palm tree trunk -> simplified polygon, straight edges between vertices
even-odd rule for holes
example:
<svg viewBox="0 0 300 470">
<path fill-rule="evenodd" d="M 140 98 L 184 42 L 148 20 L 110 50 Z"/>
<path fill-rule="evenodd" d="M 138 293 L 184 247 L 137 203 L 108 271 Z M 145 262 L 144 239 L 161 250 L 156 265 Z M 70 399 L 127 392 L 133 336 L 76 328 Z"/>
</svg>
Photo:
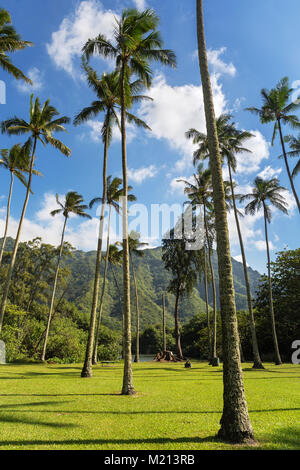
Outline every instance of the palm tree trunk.
<svg viewBox="0 0 300 470">
<path fill-rule="evenodd" d="M 100 329 L 101 324 L 103 307 L 103 303 L 105 291 L 107 273 L 108 265 L 109 254 L 110 230 L 111 209 L 111 205 L 109 205 L 108 229 L 107 240 L 107 246 L 105 259 L 105 263 L 103 279 L 102 289 L 100 301 L 99 311 L 96 331 L 94 345 L 93 356 L 92 361 L 93 365 L 97 365 L 98 351 L 98 345 Z"/>
<path fill-rule="evenodd" d="M 213 367 L 218 365 L 217 354 L 217 306 L 216 291 L 215 278 L 214 271 L 212 263 L 212 251 L 210 247 L 210 245 L 208 249 L 209 257 L 209 263 L 211 275 L 212 282 L 213 300 L 213 331 L 212 352 L 212 363 Z"/>
<path fill-rule="evenodd" d="M 106 132 L 104 147 L 103 168 L 103 187 L 101 211 L 99 229 L 98 243 L 97 250 L 95 271 L 93 293 L 91 313 L 89 329 L 84 364 L 81 373 L 81 378 L 88 378 L 92 377 L 92 361 L 94 340 L 96 320 L 100 285 L 100 269 L 102 254 L 102 244 L 104 225 L 105 208 L 107 192 L 107 159 L 109 136 Z"/>
<path fill-rule="evenodd" d="M 220 284 L 220 301 L 222 325 L 223 355 L 223 382 L 224 390 L 223 397 L 224 401 L 219 436 L 233 442 L 245 442 L 253 439 L 254 435 L 249 416 L 245 395 L 240 359 L 236 310 L 229 241 L 222 168 L 216 124 L 212 91 L 208 66 L 204 29 L 203 6 L 203 0 L 197 0 L 197 24 L 199 60 L 202 83 L 210 159 L 210 165 L 212 176 L 213 198 L 216 216 L 217 249 Z"/>
<path fill-rule="evenodd" d="M 11 180 L 9 194 L 8 200 L 7 207 L 6 221 L 4 234 L 3 238 L 2 243 L 0 254 L 0 267 L 2 263 L 2 259 L 6 242 L 8 227 L 10 212 L 11 199 L 13 186 L 14 177 L 14 173 L 13 171 L 9 171 L 11 172 Z"/>
<path fill-rule="evenodd" d="M 124 395 L 131 395 L 135 393 L 133 382 L 132 366 L 131 337 L 131 320 L 130 297 L 130 276 L 129 255 L 128 232 L 128 226 L 127 197 L 128 193 L 127 172 L 126 132 L 126 114 L 125 81 L 125 67 L 128 65 L 124 62 L 122 66 L 121 78 L 122 82 L 121 99 L 121 125 L 122 147 L 122 161 L 123 183 L 123 207 L 122 211 L 123 231 L 123 278 L 124 300 L 124 329 L 123 333 L 124 337 L 124 367 L 122 393 Z"/>
<path fill-rule="evenodd" d="M 236 224 L 239 240 L 242 258 L 244 273 L 245 283 L 247 295 L 248 306 L 250 321 L 250 328 L 252 340 L 253 357 L 254 361 L 253 368 L 258 369 L 264 369 L 260 356 L 257 338 L 256 332 L 254 315 L 252 305 L 251 293 L 249 280 L 245 253 L 239 220 L 237 210 L 234 189 L 232 177 L 231 167 L 229 161 L 227 161 L 228 165 L 230 181 L 233 205 Z"/>
<path fill-rule="evenodd" d="M 65 230 L 66 229 L 67 217 L 65 217 L 62 233 L 61 240 L 60 248 L 55 275 L 53 288 L 52 293 L 48 318 L 46 330 L 45 329 L 44 341 L 42 350 L 41 359 L 43 361 L 45 361 L 45 358 L 48 338 L 52 316 L 55 298 L 56 290 L 57 283 L 60 265 L 61 260 L 63 251 L 64 240 Z"/>
<path fill-rule="evenodd" d="M 207 327 L 207 333 L 208 333 L 207 337 L 208 343 L 207 342 L 208 348 L 208 360 L 211 361 L 212 354 L 211 341 L 210 320 L 209 306 L 208 297 L 208 290 L 207 269 L 207 263 L 206 252 L 205 243 L 203 248 L 204 252 L 204 281 L 205 293 L 206 307 Z"/>
<path fill-rule="evenodd" d="M 180 332 L 179 317 L 179 302 L 180 292 L 180 288 L 178 287 L 177 289 L 175 303 L 174 317 L 175 321 L 175 328 L 176 348 L 177 356 L 179 359 L 183 359 L 180 337 L 181 336 Z"/>
<path fill-rule="evenodd" d="M 37 136 L 34 139 L 33 151 L 30 164 L 28 184 L 24 203 L 19 224 L 14 247 L 10 264 L 3 292 L 0 311 L 0 333 L 1 333 L 3 322 L 7 301 L 12 275 L 16 259 L 16 257 L 20 241 L 21 233 L 27 207 L 30 193 L 31 189 L 31 183 L 32 179 L 35 156 L 37 141 Z"/>
<path fill-rule="evenodd" d="M 165 352 L 167 348 L 166 343 L 166 329 L 165 312 L 165 296 L 166 295 L 162 294 L 162 298 L 163 322 L 163 352 Z"/>
<path fill-rule="evenodd" d="M 138 293 L 136 276 L 135 272 L 135 268 L 132 257 L 131 253 L 130 252 L 130 257 L 131 261 L 133 276 L 135 290 L 136 304 L 136 350 L 135 355 L 134 362 L 139 362 L 139 349 L 140 351 L 139 344 L 140 340 L 139 336 L 140 326 L 140 317 L 139 304 Z"/>
<path fill-rule="evenodd" d="M 278 345 L 277 334 L 276 332 L 275 319 L 273 303 L 272 285 L 271 276 L 271 266 L 270 261 L 269 244 L 268 240 L 267 221 L 266 210 L 264 205 L 264 213 L 265 231 L 266 247 L 267 251 L 268 267 L 268 275 L 269 297 L 269 302 L 270 314 L 272 333 L 274 349 L 275 359 L 275 365 L 281 365 L 282 363 Z"/>
<path fill-rule="evenodd" d="M 282 133 L 281 122 L 279 118 L 277 121 L 279 130 L 281 143 L 283 152 L 284 159 L 286 167 L 292 190 L 298 209 L 299 213 L 300 211 L 300 204 L 299 200 L 294 184 L 292 176 L 290 170 L 289 166 L 286 152 L 285 148 L 284 141 Z"/>
</svg>

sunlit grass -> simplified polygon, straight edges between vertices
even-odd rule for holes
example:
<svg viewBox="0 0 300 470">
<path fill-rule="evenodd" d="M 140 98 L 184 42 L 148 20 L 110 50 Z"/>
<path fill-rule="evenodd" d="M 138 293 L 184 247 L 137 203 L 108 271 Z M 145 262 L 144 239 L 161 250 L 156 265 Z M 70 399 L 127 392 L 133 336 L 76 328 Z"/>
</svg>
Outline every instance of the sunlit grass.
<svg viewBox="0 0 300 470">
<path fill-rule="evenodd" d="M 0 420 L 1 424 L 0 449 L 143 449 L 148 450 L 163 449 L 167 450 L 182 449 L 231 449 L 231 445 L 219 441 L 214 437 L 218 431 L 222 408 L 222 369 L 209 367 L 206 363 L 193 363 L 193 369 L 184 369 L 183 364 L 161 364 L 149 363 L 134 364 L 134 383 L 138 394 L 132 397 L 121 396 L 122 364 L 106 367 L 96 366 L 93 379 L 80 379 L 81 365 L 0 365 Z M 300 366 L 294 365 L 275 366 L 267 363 L 265 370 L 253 371 L 250 364 L 243 364 L 246 390 L 251 419 L 259 445 L 253 449 L 300 449 Z"/>
</svg>

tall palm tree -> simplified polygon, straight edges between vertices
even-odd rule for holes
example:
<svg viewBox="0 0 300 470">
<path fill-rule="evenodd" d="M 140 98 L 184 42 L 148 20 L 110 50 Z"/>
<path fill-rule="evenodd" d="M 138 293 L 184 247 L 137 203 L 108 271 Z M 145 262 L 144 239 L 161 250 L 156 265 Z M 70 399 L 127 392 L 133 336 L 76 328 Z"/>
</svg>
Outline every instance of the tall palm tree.
<svg viewBox="0 0 300 470">
<path fill-rule="evenodd" d="M 245 154 L 250 153 L 249 149 L 244 147 L 244 143 L 254 135 L 246 131 L 241 131 L 237 129 L 234 123 L 230 122 L 233 117 L 229 114 L 223 114 L 217 118 L 216 123 L 221 157 L 223 162 L 227 164 L 230 179 L 229 183 L 225 181 L 224 184 L 225 198 L 228 212 L 233 208 L 242 257 L 243 266 L 248 305 L 253 354 L 254 361 L 253 368 L 262 369 L 263 367 L 260 356 L 256 332 L 254 315 L 253 311 L 250 284 L 249 282 L 248 271 L 243 240 L 240 225 L 239 218 L 242 214 L 237 208 L 235 190 L 236 185 L 233 180 L 232 176 L 232 172 L 236 173 L 237 165 L 236 154 Z M 186 134 L 187 138 L 193 138 L 193 143 L 199 145 L 194 154 L 194 164 L 199 160 L 204 160 L 209 159 L 209 148 L 208 139 L 206 135 L 197 131 L 196 129 L 190 129 Z"/>
<path fill-rule="evenodd" d="M 20 144 L 16 144 L 10 149 L 4 149 L 0 150 L 0 153 L 2 157 L 0 160 L 0 166 L 5 169 L 10 171 L 10 186 L 8 198 L 5 228 L 0 253 L 0 267 L 1 265 L 6 242 L 10 214 L 10 210 L 14 179 L 15 175 L 23 185 L 27 188 L 27 182 L 25 177 L 23 173 L 29 172 L 30 152 L 30 148 L 27 146 L 23 146 Z M 39 171 L 33 170 L 33 174 L 40 175 Z"/>
<path fill-rule="evenodd" d="M 280 193 L 286 189 L 280 185 L 277 178 L 266 180 L 260 177 L 257 177 L 254 182 L 254 187 L 252 192 L 241 197 L 239 201 L 251 200 L 245 208 L 245 213 L 253 215 L 262 208 L 264 215 L 265 233 L 267 256 L 268 277 L 269 291 L 269 303 L 272 332 L 276 365 L 282 364 L 278 345 L 275 322 L 272 291 L 271 268 L 268 235 L 267 224 L 271 222 L 272 215 L 270 207 L 268 203 L 274 206 L 279 210 L 286 214 L 287 214 L 287 204 L 284 198 Z"/>
<path fill-rule="evenodd" d="M 16 52 L 14 51 L 22 50 L 29 46 L 33 46 L 32 42 L 22 40 L 20 36 L 12 25 L 10 14 L 6 10 L 1 8 L 0 11 L 0 65 L 2 69 L 6 71 L 17 79 L 21 79 L 28 83 L 32 85 L 32 81 L 24 75 L 24 73 L 13 64 L 7 53 Z"/>
<path fill-rule="evenodd" d="M 69 219 L 70 214 L 74 214 L 84 218 L 90 218 L 92 217 L 85 212 L 87 209 L 89 207 L 83 204 L 83 197 L 76 192 L 71 191 L 66 194 L 64 203 L 60 203 L 58 194 L 56 194 L 56 201 L 60 208 L 55 210 L 51 211 L 51 216 L 55 216 L 58 214 L 63 214 L 64 220 L 59 251 L 58 256 L 54 280 L 47 325 L 45 332 L 43 346 L 41 356 L 41 360 L 44 362 L 45 358 L 48 338 L 52 317 L 55 298 L 58 276 L 62 257 L 63 253 L 65 232 L 68 219 Z"/>
<path fill-rule="evenodd" d="M 185 183 L 185 192 L 188 196 L 190 201 L 193 206 L 199 205 L 203 206 L 203 214 L 205 235 L 204 256 L 204 278 L 206 298 L 206 311 L 207 315 L 208 337 L 209 360 L 213 364 L 217 364 L 216 351 L 216 308 L 216 294 L 215 279 L 212 261 L 212 239 L 209 227 L 209 212 L 213 210 L 213 205 L 211 200 L 212 196 L 211 177 L 211 173 L 210 169 L 204 169 L 203 164 L 199 164 L 197 168 L 197 173 L 194 174 L 192 183 L 186 180 L 177 180 Z M 213 294 L 213 345 L 211 339 L 210 322 L 208 304 L 208 291 L 207 286 L 208 282 L 207 278 L 206 253 L 206 246 L 207 248 L 209 265 Z"/>
<path fill-rule="evenodd" d="M 117 290 L 118 293 L 120 310 L 122 314 L 122 333 L 123 331 L 122 338 L 122 358 L 124 358 L 125 345 L 124 342 L 124 311 L 122 307 L 122 296 L 121 289 L 118 282 L 115 270 L 115 266 L 120 266 L 122 263 L 123 255 L 121 251 L 118 247 L 118 245 L 110 245 L 108 259 L 109 263 Z"/>
<path fill-rule="evenodd" d="M 125 352 L 122 394 L 130 395 L 135 393 L 133 382 L 131 358 L 131 323 L 130 300 L 130 279 L 128 233 L 127 194 L 127 162 L 126 139 L 126 113 L 131 107 L 134 102 L 131 97 L 129 84 L 130 76 L 134 74 L 150 88 L 152 75 L 149 62 L 154 60 L 167 65 L 175 66 L 176 62 L 175 54 L 169 50 L 163 50 L 161 37 L 157 30 L 159 19 L 153 10 L 148 9 L 142 12 L 135 9 L 127 9 L 122 12 L 120 20 L 116 20 L 114 35 L 114 44 L 101 33 L 95 39 L 91 39 L 85 44 L 83 51 L 87 59 L 94 54 L 115 59 L 117 68 L 120 73 L 121 115 L 122 157 L 122 166 L 124 190 L 123 205 L 123 274 L 124 304 Z"/>
<path fill-rule="evenodd" d="M 203 11 L 203 0 L 197 0 L 197 17 L 198 51 L 203 93 L 207 132 L 210 151 L 210 167 L 212 175 L 213 199 L 215 211 L 218 261 L 220 284 L 220 301 L 223 337 L 223 374 L 224 392 L 223 396 L 224 402 L 221 423 L 220 436 L 231 441 L 240 442 L 253 439 L 254 435 L 249 416 L 245 395 L 239 352 L 239 342 L 235 301 L 227 219 L 221 160 L 216 123 L 212 91 L 207 58 Z"/>
<path fill-rule="evenodd" d="M 251 107 L 245 109 L 259 116 L 261 123 L 265 124 L 266 123 L 275 122 L 273 131 L 272 144 L 273 146 L 277 133 L 279 133 L 286 169 L 292 190 L 299 211 L 300 213 L 300 203 L 294 184 L 287 157 L 282 129 L 282 124 L 288 125 L 295 129 L 300 129 L 300 122 L 298 118 L 294 113 L 300 106 L 300 100 L 289 102 L 294 89 L 289 87 L 289 79 L 285 76 L 276 86 L 276 87 L 270 90 L 264 89 L 261 90 L 261 96 L 263 104 L 261 108 Z"/>
<path fill-rule="evenodd" d="M 140 235 L 135 232 L 131 232 L 128 239 L 130 258 L 132 269 L 133 278 L 135 291 L 136 303 L 136 350 L 135 355 L 134 362 L 139 362 L 140 340 L 139 336 L 140 330 L 140 315 L 139 304 L 138 291 L 135 266 L 133 258 L 133 255 L 137 257 L 144 257 L 144 252 L 140 249 L 149 245 L 146 243 L 140 242 Z"/>
<path fill-rule="evenodd" d="M 123 188 L 120 187 L 122 183 L 122 179 L 115 177 L 113 180 L 111 176 L 108 176 L 107 181 L 107 196 L 106 198 L 109 209 L 108 219 L 107 240 L 107 247 L 106 251 L 104 272 L 102 286 L 97 324 L 94 345 L 92 363 L 97 365 L 98 349 L 98 345 L 101 321 L 102 317 L 103 303 L 104 298 L 108 266 L 109 262 L 110 250 L 110 231 L 111 213 L 111 209 L 114 208 L 118 214 L 122 211 L 119 202 L 123 195 Z M 102 202 L 102 198 L 94 198 L 90 203 L 90 208 L 94 207 L 94 204 L 98 202 Z M 136 197 L 132 194 L 128 194 L 128 201 L 135 201 Z M 128 189 L 130 192 L 133 188 L 129 185 Z"/>
<path fill-rule="evenodd" d="M 31 189 L 31 184 L 36 153 L 37 141 L 41 142 L 45 146 L 49 144 L 58 150 L 63 154 L 67 156 L 71 156 L 71 150 L 67 147 L 59 140 L 51 135 L 55 132 L 67 131 L 63 125 L 69 122 L 69 118 L 64 116 L 59 118 L 55 118 L 60 113 L 51 105 L 48 99 L 41 108 L 39 97 L 33 103 L 33 96 L 31 94 L 29 116 L 29 121 L 14 117 L 1 123 L 2 132 L 10 135 L 31 134 L 26 143 L 32 150 L 29 167 L 29 173 L 27 189 L 19 224 L 14 247 L 8 272 L 4 288 L 0 310 L 0 332 L 1 332 L 11 279 L 14 266 L 27 206 Z"/>
<path fill-rule="evenodd" d="M 87 121 L 103 112 L 104 114 L 104 121 L 101 130 L 102 140 L 104 147 L 102 178 L 103 187 L 98 240 L 93 293 L 89 332 L 88 336 L 85 359 L 81 375 L 83 377 L 92 377 L 92 363 L 96 322 L 100 285 L 100 267 L 102 255 L 102 245 L 104 225 L 104 218 L 107 188 L 107 167 L 108 151 L 112 138 L 113 127 L 114 125 L 121 129 L 118 114 L 120 110 L 120 75 L 118 71 L 108 74 L 102 74 L 101 78 L 93 68 L 89 66 L 85 58 L 83 56 L 82 64 L 89 85 L 96 94 L 98 99 L 92 102 L 90 106 L 83 109 L 74 119 L 74 125 L 78 125 Z M 130 98 L 135 102 L 138 102 L 150 98 L 139 94 L 143 86 L 142 80 L 137 80 L 128 84 Z M 127 111 L 125 115 L 128 122 L 135 123 L 135 125 L 149 129 L 146 123 Z"/>
<path fill-rule="evenodd" d="M 297 138 L 293 136 L 289 135 L 284 138 L 285 142 L 289 143 L 290 151 L 286 153 L 288 156 L 293 157 L 299 157 L 300 153 L 300 133 Z M 298 161 L 295 166 L 292 172 L 292 178 L 296 178 L 295 177 L 300 171 L 300 159 L 298 159 Z"/>
</svg>

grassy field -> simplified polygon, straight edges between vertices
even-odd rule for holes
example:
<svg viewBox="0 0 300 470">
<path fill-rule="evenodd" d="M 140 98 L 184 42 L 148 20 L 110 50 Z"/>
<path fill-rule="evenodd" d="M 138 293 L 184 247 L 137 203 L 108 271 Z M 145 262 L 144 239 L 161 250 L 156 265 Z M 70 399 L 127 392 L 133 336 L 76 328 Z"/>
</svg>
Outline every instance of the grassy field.
<svg viewBox="0 0 300 470">
<path fill-rule="evenodd" d="M 95 367 L 93 379 L 80 379 L 81 365 L 0 365 L 0 418 L 1 426 L 0 449 L 134 449 L 157 450 L 232 449 L 231 445 L 219 441 L 214 437 L 219 428 L 222 406 L 222 368 L 212 368 L 203 363 L 193 363 L 193 369 L 184 369 L 182 364 L 157 364 L 151 362 L 134 364 L 134 382 L 138 394 L 133 397 L 119 396 L 122 380 L 122 365 Z M 264 371 L 253 371 L 250 364 L 243 364 L 247 399 L 258 445 L 252 449 L 300 449 L 300 365 L 274 366 L 268 363 Z"/>
</svg>

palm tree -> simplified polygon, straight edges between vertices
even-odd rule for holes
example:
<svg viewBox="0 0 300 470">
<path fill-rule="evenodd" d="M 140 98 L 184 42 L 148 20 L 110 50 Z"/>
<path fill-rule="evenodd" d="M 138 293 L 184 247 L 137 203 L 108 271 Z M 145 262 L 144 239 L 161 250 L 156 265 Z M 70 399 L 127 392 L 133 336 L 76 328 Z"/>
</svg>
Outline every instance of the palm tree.
<svg viewBox="0 0 300 470">
<path fill-rule="evenodd" d="M 2 69 L 6 71 L 17 79 L 21 79 L 28 83 L 32 85 L 32 81 L 24 75 L 22 71 L 15 66 L 11 61 L 7 54 L 7 52 L 9 53 L 24 49 L 29 46 L 34 45 L 31 42 L 22 40 L 20 36 L 12 25 L 10 14 L 6 10 L 1 8 L 0 11 L 0 65 Z"/>
<path fill-rule="evenodd" d="M 6 242 L 10 213 L 11 200 L 14 180 L 15 175 L 24 186 L 27 187 L 27 183 L 24 173 L 29 171 L 30 150 L 27 146 L 23 146 L 20 144 L 15 144 L 10 150 L 6 149 L 0 150 L 0 153 L 2 157 L 0 160 L 0 166 L 10 171 L 10 186 L 8 199 L 7 206 L 7 210 L 5 227 L 0 254 L 0 267 L 1 265 Z M 33 174 L 40 175 L 39 171 L 33 170 Z"/>
<path fill-rule="evenodd" d="M 300 133 L 297 138 L 293 136 L 290 135 L 285 137 L 285 142 L 289 143 L 289 146 L 291 150 L 287 153 L 288 156 L 293 157 L 299 157 L 300 153 Z M 294 168 L 292 172 L 292 178 L 296 178 L 295 177 L 300 171 L 300 159 L 299 159 Z"/>
<path fill-rule="evenodd" d="M 211 177 L 211 173 L 210 169 L 203 170 L 203 164 L 199 164 L 197 168 L 197 173 L 194 174 L 192 183 L 186 180 L 177 180 L 180 182 L 184 182 L 186 186 L 184 191 L 188 196 L 190 201 L 193 206 L 199 205 L 203 206 L 203 214 L 205 235 L 204 256 L 204 279 L 206 298 L 206 308 L 208 332 L 208 339 L 209 359 L 212 364 L 217 364 L 216 349 L 216 294 L 215 279 L 212 261 L 212 239 L 208 221 L 209 215 L 209 211 L 213 211 L 213 206 L 211 200 L 212 196 Z M 211 340 L 210 322 L 208 304 L 207 274 L 206 247 L 208 251 L 208 257 L 213 294 L 213 346 Z"/>
<path fill-rule="evenodd" d="M 250 107 L 245 109 L 259 116 L 261 123 L 265 124 L 266 123 L 275 122 L 272 140 L 272 146 L 279 130 L 279 134 L 286 168 L 292 190 L 299 211 L 300 213 L 300 203 L 294 184 L 292 175 L 290 170 L 285 147 L 284 137 L 282 131 L 282 124 L 286 124 L 296 129 L 300 129 L 300 122 L 297 116 L 293 114 L 300 106 L 300 101 L 299 99 L 290 103 L 290 97 L 294 90 L 289 87 L 289 79 L 285 76 L 276 86 L 276 87 L 270 90 L 264 89 L 261 90 L 261 95 L 263 103 L 261 108 Z"/>
<path fill-rule="evenodd" d="M 241 251 L 248 304 L 254 363 L 252 368 L 262 369 L 263 367 L 260 356 L 256 332 L 254 315 L 252 305 L 251 291 L 249 282 L 248 271 L 242 235 L 239 220 L 239 216 L 243 216 L 236 206 L 235 184 L 232 177 L 232 172 L 236 173 L 237 165 L 236 154 L 249 153 L 251 152 L 242 145 L 254 135 L 246 131 L 240 131 L 236 128 L 234 123 L 230 122 L 232 117 L 230 114 L 222 114 L 216 121 L 220 152 L 222 160 L 227 163 L 230 181 L 224 183 L 225 198 L 228 212 L 233 208 L 240 246 Z M 208 139 L 206 135 L 194 129 L 190 129 L 186 134 L 187 138 L 192 138 L 194 144 L 198 145 L 197 149 L 194 153 L 194 164 L 199 160 L 204 160 L 209 159 L 209 150 Z"/>
<path fill-rule="evenodd" d="M 204 26 L 203 7 L 203 0 L 197 0 L 197 17 L 198 51 L 203 93 L 207 132 L 210 152 L 210 167 L 212 175 L 213 199 L 215 212 L 217 243 L 218 262 L 220 282 L 220 301 L 223 337 L 223 369 L 224 397 L 223 414 L 221 420 L 220 436 L 231 441 L 240 442 L 253 439 L 253 431 L 249 417 L 245 395 L 239 352 L 239 342 L 231 261 L 227 217 L 222 172 L 222 165 L 217 132 L 212 91 L 207 58 Z"/>
<path fill-rule="evenodd" d="M 121 289 L 117 280 L 117 279 L 114 266 L 119 266 L 122 264 L 122 260 L 123 256 L 122 252 L 119 250 L 118 245 L 110 245 L 109 248 L 109 252 L 108 259 L 109 263 L 113 276 L 115 284 L 117 289 L 119 300 L 120 311 L 122 312 L 122 333 L 123 331 L 122 338 L 122 358 L 124 358 L 125 345 L 124 342 L 124 311 L 122 308 L 122 296 Z"/>
<path fill-rule="evenodd" d="M 254 187 L 252 192 L 241 197 L 240 202 L 251 199 L 251 200 L 245 208 L 246 215 L 247 214 L 253 215 L 261 209 L 263 209 L 264 216 L 265 232 L 267 255 L 268 276 L 269 292 L 269 303 L 272 332 L 276 365 L 282 364 L 278 345 L 273 304 L 272 287 L 271 272 L 270 257 L 268 235 L 267 224 L 271 222 L 272 214 L 268 202 L 287 215 L 287 204 L 284 198 L 280 193 L 286 189 L 280 185 L 277 178 L 266 180 L 260 177 L 257 177 L 254 182 Z"/>
<path fill-rule="evenodd" d="M 69 157 L 72 151 L 59 140 L 53 137 L 53 132 L 58 132 L 65 131 L 64 124 L 69 123 L 69 118 L 64 116 L 59 118 L 53 119 L 60 113 L 50 104 L 48 99 L 41 107 L 38 97 L 33 103 L 33 95 L 31 95 L 29 117 L 28 123 L 25 120 L 15 117 L 2 122 L 2 132 L 10 135 L 31 134 L 25 145 L 32 149 L 32 153 L 29 166 L 29 173 L 27 189 L 17 233 L 14 247 L 3 293 L 0 311 L 0 333 L 2 327 L 9 289 L 22 229 L 24 219 L 31 189 L 31 184 L 35 159 L 37 143 L 39 140 L 45 147 L 48 143 L 65 155 Z"/>
<path fill-rule="evenodd" d="M 58 214 L 63 214 L 64 220 L 59 251 L 55 274 L 53 287 L 48 318 L 47 326 L 45 331 L 44 340 L 41 356 L 41 360 L 45 361 L 46 350 L 50 326 L 52 318 L 54 304 L 58 277 L 62 256 L 63 255 L 64 241 L 66 226 L 70 214 L 74 214 L 84 218 L 92 218 L 85 212 L 88 206 L 84 205 L 82 196 L 75 192 L 71 191 L 66 194 L 64 204 L 60 202 L 58 194 L 56 194 L 56 202 L 61 207 L 50 212 L 52 217 Z"/>
<path fill-rule="evenodd" d="M 134 362 L 139 362 L 139 351 L 140 341 L 139 337 L 140 327 L 140 315 L 139 304 L 137 283 L 135 265 L 134 266 L 133 255 L 137 257 L 144 257 L 144 252 L 140 249 L 149 245 L 145 243 L 140 242 L 140 234 L 135 232 L 131 232 L 128 239 L 130 258 L 134 283 L 136 302 L 136 349 Z"/>
<path fill-rule="evenodd" d="M 130 300 L 130 279 L 128 233 L 127 194 L 127 162 L 126 139 L 126 112 L 134 102 L 131 97 L 129 84 L 130 76 L 134 74 L 150 88 L 152 75 L 149 63 L 154 60 L 167 65 L 175 66 L 176 62 L 175 55 L 171 50 L 162 50 L 162 41 L 157 28 L 159 20 L 153 10 L 148 9 L 142 12 L 134 9 L 123 11 L 120 21 L 116 19 L 116 25 L 114 33 L 115 43 L 111 43 L 103 34 L 99 34 L 95 39 L 90 39 L 84 46 L 83 51 L 87 59 L 94 54 L 115 59 L 117 68 L 120 73 L 121 113 L 122 157 L 122 166 L 124 190 L 123 205 L 123 275 L 124 305 L 125 350 L 122 394 L 130 395 L 135 393 L 133 382 L 131 358 L 131 323 Z"/>
<path fill-rule="evenodd" d="M 97 365 L 99 335 L 102 316 L 103 304 L 106 283 L 107 271 L 109 262 L 110 248 L 110 229 L 111 213 L 111 209 L 114 208 L 119 215 L 121 210 L 119 202 L 123 195 L 123 188 L 119 189 L 122 183 L 121 179 L 117 177 L 113 179 L 110 175 L 107 179 L 107 195 L 106 199 L 109 207 L 108 221 L 107 242 L 107 247 L 105 259 L 105 263 L 101 295 L 100 300 L 99 311 L 95 336 L 93 354 L 92 363 Z M 102 198 L 94 198 L 90 203 L 90 208 L 94 207 L 94 204 L 98 202 L 102 202 Z M 128 200 L 132 201 L 136 201 L 136 197 L 132 194 L 128 194 Z M 133 188 L 129 185 L 128 189 L 130 192 Z"/>
<path fill-rule="evenodd" d="M 84 57 L 82 63 L 86 76 L 89 85 L 97 95 L 98 100 L 91 103 L 89 107 L 84 108 L 74 119 L 74 125 L 78 125 L 85 122 L 103 112 L 104 114 L 104 120 L 101 131 L 102 139 L 104 145 L 103 168 L 103 185 L 102 200 L 97 251 L 93 293 L 90 323 L 85 359 L 81 375 L 81 377 L 92 377 L 92 363 L 97 312 L 100 284 L 100 267 L 102 255 L 102 245 L 104 225 L 104 218 L 107 188 L 107 165 L 108 151 L 112 138 L 113 126 L 116 125 L 119 129 L 121 128 L 118 115 L 120 108 L 120 87 L 119 85 L 120 75 L 117 71 L 110 74 L 104 74 L 99 78 L 97 72 L 87 64 Z M 151 98 L 137 94 L 141 91 L 143 84 L 141 80 L 137 80 L 129 84 L 129 92 L 132 100 L 136 102 Z M 129 122 L 133 122 L 138 126 L 150 129 L 146 124 L 131 113 L 126 112 L 126 118 Z"/>
</svg>

